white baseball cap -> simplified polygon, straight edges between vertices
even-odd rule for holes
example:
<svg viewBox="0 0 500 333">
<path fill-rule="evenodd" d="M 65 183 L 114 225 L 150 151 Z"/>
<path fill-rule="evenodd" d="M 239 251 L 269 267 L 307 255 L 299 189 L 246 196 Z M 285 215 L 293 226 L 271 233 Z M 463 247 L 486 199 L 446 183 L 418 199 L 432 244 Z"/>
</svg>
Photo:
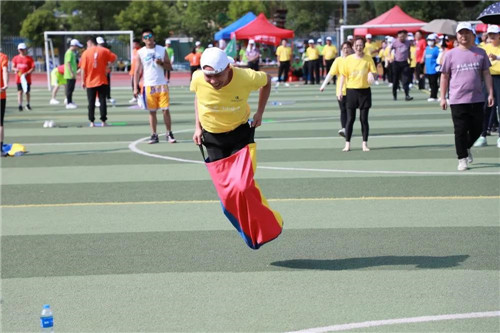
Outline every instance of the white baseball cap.
<svg viewBox="0 0 500 333">
<path fill-rule="evenodd" d="M 487 31 L 487 33 L 500 33 L 500 27 L 499 29 L 498 25 L 489 25 Z"/>
<path fill-rule="evenodd" d="M 170 39 L 166 39 L 165 42 L 166 46 L 168 44 L 172 44 L 171 43 Z"/>
<path fill-rule="evenodd" d="M 76 39 L 72 39 L 70 42 L 70 46 L 74 46 L 83 47 L 83 45 Z"/>
<path fill-rule="evenodd" d="M 314 44 L 315 43 L 313 39 L 309 39 L 308 44 Z"/>
<path fill-rule="evenodd" d="M 200 41 L 196 41 L 195 44 L 195 46 L 200 46 L 201 44 L 201 42 Z"/>
<path fill-rule="evenodd" d="M 317 41 L 319 43 L 323 43 L 323 40 L 320 38 L 318 38 Z"/>
<path fill-rule="evenodd" d="M 329 35 L 328 37 L 326 37 L 327 42 L 328 41 L 332 41 L 332 39 Z"/>
<path fill-rule="evenodd" d="M 430 34 L 427 36 L 427 40 L 435 40 L 437 39 L 437 35 L 435 34 Z"/>
<path fill-rule="evenodd" d="M 414 36 L 408 36 L 408 38 L 406 38 L 410 41 L 413 41 L 414 40 Z"/>
<path fill-rule="evenodd" d="M 372 38 L 372 34 L 368 33 L 368 35 L 367 33 L 365 37 L 368 39 L 371 39 Z"/>
<path fill-rule="evenodd" d="M 472 31 L 470 32 L 474 32 L 470 23 L 466 22 L 460 22 L 457 26 L 456 30 L 457 34 L 460 30 L 466 29 Z"/>
<path fill-rule="evenodd" d="M 19 43 L 17 48 L 18 50 L 21 49 L 27 49 L 27 47 L 25 43 Z"/>
<path fill-rule="evenodd" d="M 228 57 L 226 53 L 222 50 L 218 48 L 213 47 L 205 49 L 203 53 L 200 60 L 200 64 L 203 72 L 208 75 L 214 75 L 220 73 L 226 69 L 229 64 L 234 63 L 234 59 Z M 206 66 L 212 67 L 214 70 L 212 71 L 203 69 Z"/>
<path fill-rule="evenodd" d="M 253 39 L 249 39 L 248 44 L 255 44 L 255 41 Z"/>
<path fill-rule="evenodd" d="M 348 35 L 347 38 L 347 40 L 351 40 L 355 38 L 351 35 Z"/>
<path fill-rule="evenodd" d="M 104 44 L 105 42 L 103 38 L 104 37 L 100 37 L 100 36 L 96 38 L 96 42 L 99 44 Z"/>
</svg>

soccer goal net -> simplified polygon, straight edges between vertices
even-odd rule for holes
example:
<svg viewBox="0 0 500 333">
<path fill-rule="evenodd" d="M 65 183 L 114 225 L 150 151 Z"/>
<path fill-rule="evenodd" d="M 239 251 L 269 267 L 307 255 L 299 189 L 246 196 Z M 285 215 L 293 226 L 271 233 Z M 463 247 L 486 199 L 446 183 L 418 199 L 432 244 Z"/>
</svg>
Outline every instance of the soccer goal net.
<svg viewBox="0 0 500 333">
<path fill-rule="evenodd" d="M 51 90 L 50 72 L 56 67 L 63 64 L 64 55 L 72 39 L 77 39 L 86 47 L 86 41 L 89 36 L 101 37 L 105 40 L 106 44 L 117 56 L 117 61 L 114 65 L 114 70 L 126 70 L 130 68 L 133 55 L 133 31 L 128 30 L 126 31 L 44 31 L 45 57 L 45 66 L 47 74 L 47 84 L 49 91 Z"/>
</svg>

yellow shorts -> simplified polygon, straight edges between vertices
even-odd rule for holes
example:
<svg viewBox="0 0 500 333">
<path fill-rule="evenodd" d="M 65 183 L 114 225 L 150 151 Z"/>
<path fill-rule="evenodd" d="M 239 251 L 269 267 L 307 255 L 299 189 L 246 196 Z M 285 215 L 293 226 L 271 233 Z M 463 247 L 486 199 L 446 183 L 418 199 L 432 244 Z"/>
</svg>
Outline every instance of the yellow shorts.
<svg viewBox="0 0 500 333">
<path fill-rule="evenodd" d="M 67 82 L 62 73 L 61 75 L 56 67 L 51 72 L 51 82 L 52 86 L 65 85 Z"/>
<path fill-rule="evenodd" d="M 155 111 L 158 109 L 166 110 L 169 109 L 169 91 L 167 85 L 159 85 L 157 86 L 147 86 L 143 87 L 142 96 L 144 104 L 144 109 L 151 111 Z"/>
</svg>

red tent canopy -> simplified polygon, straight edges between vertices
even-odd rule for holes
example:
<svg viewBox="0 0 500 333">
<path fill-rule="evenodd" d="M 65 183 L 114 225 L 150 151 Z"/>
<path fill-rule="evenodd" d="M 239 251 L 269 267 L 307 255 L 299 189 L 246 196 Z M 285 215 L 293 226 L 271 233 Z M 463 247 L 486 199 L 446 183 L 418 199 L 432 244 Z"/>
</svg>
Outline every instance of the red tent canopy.
<svg viewBox="0 0 500 333">
<path fill-rule="evenodd" d="M 265 15 L 262 13 L 257 16 L 256 19 L 244 26 L 240 28 L 234 32 L 236 39 L 254 39 L 256 42 L 266 44 L 275 45 L 275 46 L 280 44 L 281 39 L 294 37 L 294 31 L 292 30 L 282 29 L 275 26 L 268 21 Z"/>
<path fill-rule="evenodd" d="M 426 23 L 420 20 L 414 18 L 406 14 L 400 7 L 396 5 L 391 9 L 377 17 L 363 24 L 364 25 L 394 24 L 422 23 L 422 25 Z M 404 29 L 410 32 L 414 32 L 418 31 L 421 27 L 412 26 L 414 27 L 409 26 L 407 27 L 383 28 L 356 28 L 354 31 L 354 35 L 360 36 L 364 36 L 369 33 L 373 35 L 395 35 L 399 31 Z"/>
</svg>

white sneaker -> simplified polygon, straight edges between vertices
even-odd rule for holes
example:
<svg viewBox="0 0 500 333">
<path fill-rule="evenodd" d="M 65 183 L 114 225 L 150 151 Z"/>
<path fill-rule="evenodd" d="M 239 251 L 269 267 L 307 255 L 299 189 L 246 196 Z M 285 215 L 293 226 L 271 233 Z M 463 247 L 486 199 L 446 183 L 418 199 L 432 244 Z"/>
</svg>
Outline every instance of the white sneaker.
<svg viewBox="0 0 500 333">
<path fill-rule="evenodd" d="M 289 87 L 290 86 L 289 83 L 285 83 L 285 87 Z"/>
<path fill-rule="evenodd" d="M 70 103 L 66 105 L 66 109 L 76 109 L 77 107 L 77 105 L 73 103 Z"/>
<path fill-rule="evenodd" d="M 100 101 L 96 99 L 95 104 L 96 107 L 100 107 Z"/>
<path fill-rule="evenodd" d="M 108 99 L 107 98 L 107 102 L 113 105 L 116 103 L 116 100 L 112 98 Z"/>
<path fill-rule="evenodd" d="M 137 103 L 137 100 L 134 96 L 133 98 L 129 100 L 129 103 L 133 104 Z"/>
<path fill-rule="evenodd" d="M 392 87 L 393 85 L 394 84 L 390 83 L 389 82 L 388 87 Z"/>
<path fill-rule="evenodd" d="M 278 88 L 280 84 L 280 82 L 278 81 L 275 86 L 275 88 Z"/>
<path fill-rule="evenodd" d="M 410 90 L 413 86 L 413 84 L 411 82 L 409 85 Z"/>
<path fill-rule="evenodd" d="M 67 98 L 64 99 L 64 104 L 67 105 Z"/>
<path fill-rule="evenodd" d="M 434 102 L 438 100 L 435 98 L 428 98 L 427 101 L 430 102 Z"/>
<path fill-rule="evenodd" d="M 469 164 L 473 163 L 473 156 L 470 149 L 466 150 L 468 151 L 467 163 Z"/>
<path fill-rule="evenodd" d="M 458 165 L 457 170 L 460 171 L 466 171 L 468 169 L 467 158 L 463 158 L 458 160 Z"/>
<path fill-rule="evenodd" d="M 473 145 L 475 147 L 482 147 L 487 146 L 487 141 L 486 137 L 482 136 L 480 136 Z"/>
<path fill-rule="evenodd" d="M 375 85 L 379 86 L 377 85 L 379 85 L 379 81 L 377 80 L 375 81 Z"/>
<path fill-rule="evenodd" d="M 497 140 L 497 148 L 500 148 L 500 136 Z"/>
<path fill-rule="evenodd" d="M 344 137 L 345 137 L 345 128 L 343 128 L 338 131 L 339 136 Z"/>
<path fill-rule="evenodd" d="M 52 105 L 56 105 L 61 103 L 57 100 L 55 99 L 50 99 L 49 104 Z"/>
</svg>

